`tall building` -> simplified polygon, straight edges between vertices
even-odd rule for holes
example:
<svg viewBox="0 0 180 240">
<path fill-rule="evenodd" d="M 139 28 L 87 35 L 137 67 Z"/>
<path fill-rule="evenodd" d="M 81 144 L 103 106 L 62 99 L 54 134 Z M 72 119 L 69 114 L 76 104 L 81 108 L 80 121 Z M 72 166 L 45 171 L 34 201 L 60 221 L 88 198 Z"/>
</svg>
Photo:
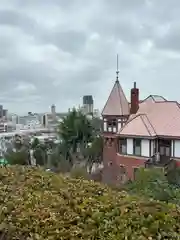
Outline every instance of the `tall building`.
<svg viewBox="0 0 180 240">
<path fill-rule="evenodd" d="M 94 103 L 92 95 L 87 95 L 83 96 L 83 110 L 84 114 L 92 114 L 93 112 Z"/>
<path fill-rule="evenodd" d="M 51 113 L 54 121 L 56 118 L 56 108 L 54 104 L 51 106 Z"/>
<path fill-rule="evenodd" d="M 8 110 L 7 109 L 3 109 L 3 116 L 6 120 L 8 116 Z"/>
<path fill-rule="evenodd" d="M 44 127 L 47 127 L 48 125 L 48 115 L 46 114 L 45 113 L 42 117 L 42 123 Z"/>
<path fill-rule="evenodd" d="M 4 117 L 3 116 L 3 105 L 0 105 L 0 118 Z"/>
</svg>

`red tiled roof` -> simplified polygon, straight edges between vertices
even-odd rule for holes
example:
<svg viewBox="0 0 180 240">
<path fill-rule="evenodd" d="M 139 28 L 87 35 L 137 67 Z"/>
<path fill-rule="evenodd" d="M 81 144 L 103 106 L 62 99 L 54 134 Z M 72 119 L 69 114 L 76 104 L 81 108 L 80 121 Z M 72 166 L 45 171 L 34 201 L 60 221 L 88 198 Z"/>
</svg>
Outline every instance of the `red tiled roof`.
<svg viewBox="0 0 180 240">
<path fill-rule="evenodd" d="M 102 112 L 103 117 L 104 116 L 108 115 L 109 116 L 114 116 L 129 115 L 130 111 L 129 106 L 129 104 L 124 93 L 120 84 L 119 81 L 116 81 L 111 92 L 104 108 Z"/>
<path fill-rule="evenodd" d="M 155 136 L 176 137 L 180 138 L 180 107 L 178 103 L 177 102 L 169 101 L 162 101 L 158 102 L 150 101 L 143 101 L 140 105 L 137 114 L 133 116 L 130 116 L 130 118 L 126 125 L 120 130 L 119 134 L 135 136 Z"/>
</svg>

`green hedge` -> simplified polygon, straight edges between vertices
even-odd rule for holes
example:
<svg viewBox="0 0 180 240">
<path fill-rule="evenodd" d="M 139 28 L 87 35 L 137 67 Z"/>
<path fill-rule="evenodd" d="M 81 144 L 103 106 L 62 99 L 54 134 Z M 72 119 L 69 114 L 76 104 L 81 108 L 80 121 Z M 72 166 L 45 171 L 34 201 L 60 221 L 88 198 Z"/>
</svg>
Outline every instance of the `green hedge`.
<svg viewBox="0 0 180 240">
<path fill-rule="evenodd" d="M 9 168 L 4 167 L 0 169 L 0 230 L 2 239 L 54 240 L 70 240 L 83 239 L 87 240 L 106 239 L 111 240 L 132 239 L 177 239 L 180 234 L 180 209 L 175 205 L 170 205 L 151 200 L 148 201 L 136 196 L 130 196 L 124 192 L 119 193 L 92 181 L 77 179 L 72 179 L 34 168 L 28 167 L 13 166 Z"/>
</svg>

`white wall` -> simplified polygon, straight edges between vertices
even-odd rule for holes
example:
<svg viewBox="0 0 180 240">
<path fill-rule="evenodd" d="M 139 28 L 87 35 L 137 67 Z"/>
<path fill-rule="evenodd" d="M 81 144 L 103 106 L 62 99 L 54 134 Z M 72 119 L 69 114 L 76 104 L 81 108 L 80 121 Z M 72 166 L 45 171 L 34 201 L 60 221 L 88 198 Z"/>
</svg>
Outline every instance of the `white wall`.
<svg viewBox="0 0 180 240">
<path fill-rule="evenodd" d="M 116 133 L 117 132 L 117 128 L 115 127 L 113 127 L 113 132 Z"/>
<path fill-rule="evenodd" d="M 118 131 L 120 131 L 121 127 L 121 122 L 118 121 Z"/>
<path fill-rule="evenodd" d="M 104 131 L 107 131 L 107 123 L 108 122 L 104 121 Z"/>
<path fill-rule="evenodd" d="M 153 156 L 154 155 L 155 141 L 156 140 L 151 140 L 151 151 L 150 156 Z"/>
<path fill-rule="evenodd" d="M 180 140 L 175 140 L 174 143 L 174 154 L 175 156 L 173 157 L 180 157 Z"/>
<path fill-rule="evenodd" d="M 150 141 L 147 139 L 142 139 L 141 142 L 141 155 L 147 157 L 151 156 L 150 155 L 150 150 L 149 152 L 150 147 L 149 144 L 150 146 Z"/>
<path fill-rule="evenodd" d="M 175 157 L 173 156 L 174 152 L 175 146 L 175 141 L 173 140 L 171 140 L 171 157 Z"/>
<path fill-rule="evenodd" d="M 131 154 L 132 156 L 133 152 L 133 139 L 127 139 L 127 154 Z"/>
</svg>

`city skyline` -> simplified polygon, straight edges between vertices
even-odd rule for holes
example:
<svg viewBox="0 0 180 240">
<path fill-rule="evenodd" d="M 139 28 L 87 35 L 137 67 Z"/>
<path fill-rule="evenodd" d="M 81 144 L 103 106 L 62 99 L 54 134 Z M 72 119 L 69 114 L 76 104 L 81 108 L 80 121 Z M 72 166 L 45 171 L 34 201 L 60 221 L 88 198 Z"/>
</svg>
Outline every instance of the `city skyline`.
<svg viewBox="0 0 180 240">
<path fill-rule="evenodd" d="M 0 5 L 0 78 L 1 82 L 0 103 L 11 112 L 23 114 L 29 111 L 36 112 L 46 112 L 51 104 L 55 104 L 58 112 L 64 112 L 73 106 L 78 106 L 81 101 L 81 97 L 85 94 L 93 95 L 97 108 L 102 110 L 104 102 L 113 86 L 116 76 L 116 54 L 119 53 L 119 79 L 126 95 L 129 97 L 129 90 L 133 81 L 137 81 L 137 85 L 141 90 L 139 95 L 142 99 L 152 93 L 161 95 L 170 100 L 180 101 L 178 90 L 180 86 L 180 73 L 179 69 L 180 57 L 180 43 L 179 39 L 180 21 L 179 13 L 180 5 L 179 0 L 169 1 L 142 0 L 134 1 L 129 0 L 101 1 L 89 0 L 85 2 L 81 0 L 74 1 L 54 0 L 50 1 L 34 0 L 29 1 L 17 0 L 1 0 Z"/>
</svg>

